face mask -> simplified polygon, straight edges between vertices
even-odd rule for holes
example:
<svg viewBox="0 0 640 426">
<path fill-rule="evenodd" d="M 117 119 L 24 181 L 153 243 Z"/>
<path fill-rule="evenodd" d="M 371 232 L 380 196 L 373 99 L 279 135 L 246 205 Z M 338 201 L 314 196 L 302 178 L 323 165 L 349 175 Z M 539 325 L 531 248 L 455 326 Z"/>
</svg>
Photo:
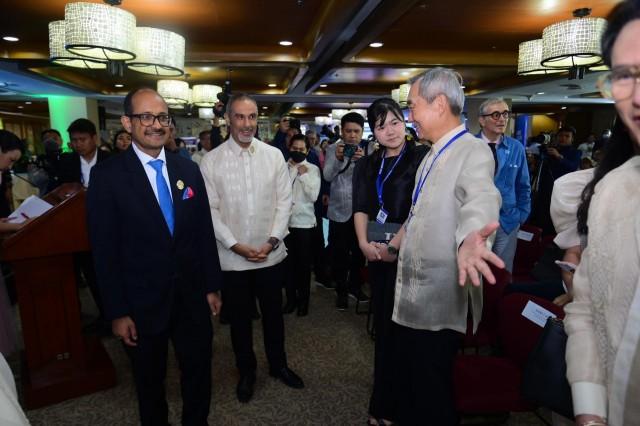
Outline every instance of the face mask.
<svg viewBox="0 0 640 426">
<path fill-rule="evenodd" d="M 306 154 L 302 152 L 296 151 L 290 151 L 290 158 L 296 163 L 300 163 L 305 160 L 306 156 Z"/>
</svg>

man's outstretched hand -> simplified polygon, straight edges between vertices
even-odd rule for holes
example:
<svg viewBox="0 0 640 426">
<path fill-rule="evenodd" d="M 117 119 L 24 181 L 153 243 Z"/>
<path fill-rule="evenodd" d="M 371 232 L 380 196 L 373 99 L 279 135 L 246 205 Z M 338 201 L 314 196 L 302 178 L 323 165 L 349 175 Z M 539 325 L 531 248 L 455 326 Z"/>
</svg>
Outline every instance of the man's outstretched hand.
<svg viewBox="0 0 640 426">
<path fill-rule="evenodd" d="M 497 255 L 487 248 L 486 241 L 492 233 L 496 231 L 500 225 L 497 221 L 484 226 L 482 229 L 469 233 L 460 247 L 457 258 L 459 275 L 459 285 L 464 287 L 468 276 L 474 286 L 479 286 L 481 282 L 480 277 L 480 273 L 490 284 L 495 284 L 496 280 L 489 266 L 489 262 L 499 268 L 504 268 L 505 264 Z"/>
</svg>

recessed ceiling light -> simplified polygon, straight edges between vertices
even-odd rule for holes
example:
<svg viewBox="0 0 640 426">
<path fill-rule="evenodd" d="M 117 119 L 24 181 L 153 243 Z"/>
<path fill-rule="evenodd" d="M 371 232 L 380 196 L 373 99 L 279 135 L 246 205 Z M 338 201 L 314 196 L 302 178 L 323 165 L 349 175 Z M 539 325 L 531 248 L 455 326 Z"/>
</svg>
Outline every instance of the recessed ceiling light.
<svg viewBox="0 0 640 426">
<path fill-rule="evenodd" d="M 327 86 L 327 84 L 320 84 L 321 89 L 322 88 L 326 88 Z"/>
<path fill-rule="evenodd" d="M 566 106 L 562 106 L 561 108 L 562 110 L 566 110 L 568 108 Z"/>
<path fill-rule="evenodd" d="M 284 40 L 279 42 L 279 44 L 282 46 L 291 46 L 293 43 L 291 41 Z"/>
<path fill-rule="evenodd" d="M 402 74 L 400 75 L 404 76 L 408 76 L 410 73 L 408 71 L 404 71 L 400 73 Z"/>
<path fill-rule="evenodd" d="M 264 110 L 268 109 L 268 107 L 266 106 L 262 106 L 263 111 Z"/>
<path fill-rule="evenodd" d="M 9 42 L 15 42 L 19 41 L 19 38 L 14 36 L 3 36 L 2 39 Z"/>
<path fill-rule="evenodd" d="M 374 43 L 370 43 L 369 46 L 373 48 L 379 48 L 383 46 L 383 43 L 381 42 L 372 42 Z"/>
<path fill-rule="evenodd" d="M 30 101 L 26 101 L 25 104 L 28 105 L 32 104 L 32 102 Z"/>
<path fill-rule="evenodd" d="M 200 71 L 207 72 L 211 70 L 211 67 L 206 67 L 207 66 L 199 68 L 202 70 Z"/>
<path fill-rule="evenodd" d="M 300 107 L 298 106 L 296 106 L 295 109 L 300 109 Z"/>
<path fill-rule="evenodd" d="M 25 107 L 21 105 L 20 106 L 19 104 L 18 109 L 22 109 Z"/>
<path fill-rule="evenodd" d="M 535 94 L 540 95 L 542 95 L 546 93 L 544 92 L 538 92 Z"/>
<path fill-rule="evenodd" d="M 114 87 L 119 88 L 121 88 L 125 86 L 122 84 L 114 84 Z"/>
<path fill-rule="evenodd" d="M 272 84 L 268 84 L 268 87 L 273 88 L 277 87 L 278 86 L 274 83 L 270 83 Z"/>
</svg>

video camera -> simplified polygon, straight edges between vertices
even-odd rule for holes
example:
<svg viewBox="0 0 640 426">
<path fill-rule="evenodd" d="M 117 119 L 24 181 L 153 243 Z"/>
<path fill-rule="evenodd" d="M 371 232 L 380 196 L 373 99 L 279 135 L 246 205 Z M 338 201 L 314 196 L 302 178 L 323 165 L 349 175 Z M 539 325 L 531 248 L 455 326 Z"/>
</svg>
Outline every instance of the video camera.
<svg viewBox="0 0 640 426">
<path fill-rule="evenodd" d="M 552 140 L 551 134 L 542 132 L 536 136 L 534 136 L 530 137 L 528 141 L 528 145 L 535 144 L 539 144 L 544 146 L 548 146 L 551 144 Z"/>
<path fill-rule="evenodd" d="M 217 105 L 214 108 L 214 114 L 216 117 L 223 118 L 226 108 L 226 106 L 230 98 L 232 91 L 231 87 L 231 83 L 228 79 L 224 84 L 223 91 L 218 93 L 217 97 L 219 101 L 222 105 L 221 106 Z"/>
</svg>

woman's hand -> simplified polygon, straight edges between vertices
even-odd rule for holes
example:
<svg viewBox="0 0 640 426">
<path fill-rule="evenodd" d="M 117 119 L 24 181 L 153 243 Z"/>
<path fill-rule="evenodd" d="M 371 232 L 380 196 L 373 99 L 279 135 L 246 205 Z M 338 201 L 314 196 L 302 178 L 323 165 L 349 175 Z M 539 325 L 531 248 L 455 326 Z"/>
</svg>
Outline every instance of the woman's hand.
<svg viewBox="0 0 640 426">
<path fill-rule="evenodd" d="M 369 262 L 377 261 L 381 261 L 381 256 L 379 250 L 373 243 L 369 242 L 360 242 L 359 245 L 360 249 Z"/>
</svg>

